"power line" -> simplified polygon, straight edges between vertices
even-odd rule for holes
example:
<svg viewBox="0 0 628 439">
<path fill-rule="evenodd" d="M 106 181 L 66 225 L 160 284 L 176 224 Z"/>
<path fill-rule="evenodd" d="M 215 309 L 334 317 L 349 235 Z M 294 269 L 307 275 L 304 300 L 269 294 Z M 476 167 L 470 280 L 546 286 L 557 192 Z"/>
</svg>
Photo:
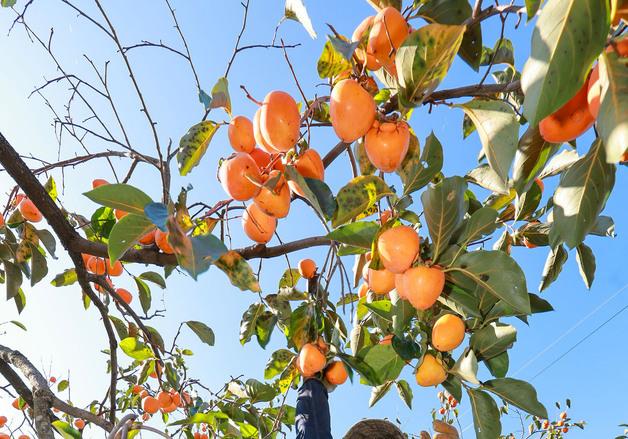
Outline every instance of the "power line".
<svg viewBox="0 0 628 439">
<path fill-rule="evenodd" d="M 614 314 L 608 319 L 580 340 L 574 345 L 564 353 L 549 364 L 534 376 L 531 379 L 531 381 L 535 379 L 552 366 L 563 358 L 581 344 L 603 327 L 628 308 L 628 305 L 626 305 Z"/>
</svg>

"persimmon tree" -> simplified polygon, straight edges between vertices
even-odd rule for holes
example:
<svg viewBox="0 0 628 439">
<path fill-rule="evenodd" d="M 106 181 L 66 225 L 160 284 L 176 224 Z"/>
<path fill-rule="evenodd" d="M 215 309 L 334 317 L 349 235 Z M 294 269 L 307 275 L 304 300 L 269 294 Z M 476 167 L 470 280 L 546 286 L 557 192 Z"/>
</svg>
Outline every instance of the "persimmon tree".
<svg viewBox="0 0 628 439">
<path fill-rule="evenodd" d="M 52 286 L 80 290 L 85 309 L 95 308 L 108 338 L 107 366 L 110 379 L 105 398 L 88 403 L 64 400 L 65 380 L 52 385 L 24 354 L 0 345 L 0 371 L 26 422 L 4 426 L 3 437 L 33 430 L 39 438 L 81 437 L 84 429 L 102 429 L 110 438 L 131 437 L 145 429 L 167 437 L 278 437 L 294 426 L 295 408 L 287 404 L 289 392 L 305 378 L 320 378 L 332 389 L 350 378 L 372 388 L 371 405 L 394 387 L 408 406 L 421 387 L 441 386 L 447 393 L 439 396 L 449 411 L 466 398 L 472 408 L 477 438 L 498 438 L 502 433 L 498 403 L 513 406 L 531 415 L 536 433 L 560 438 L 561 430 L 548 432 L 548 414 L 531 384 L 508 376 L 508 353 L 518 337 L 511 317 L 534 324 L 533 314 L 554 310 L 548 301 L 529 291 L 525 274 L 511 254 L 512 246 L 546 247 L 547 257 L 540 291 L 550 286 L 573 250 L 586 287 L 592 286 L 596 261 L 587 238 L 614 235 L 614 220 L 602 214 L 628 145 L 626 3 L 619 0 L 526 0 L 525 5 L 469 3 L 465 0 L 369 0 L 374 9 L 349 38 L 332 26 L 317 63 L 318 74 L 328 85 L 324 92 L 298 80 L 288 52 L 299 49 L 278 39 L 269 44 L 243 45 L 250 0 L 243 1 L 243 23 L 224 73 L 209 90 L 202 87 L 185 35 L 170 0 L 164 2 L 180 39 L 179 44 L 122 41 L 104 3 L 96 0 L 89 11 L 71 0 L 60 2 L 106 37 L 128 77 L 151 136 L 133 139 L 108 83 L 109 64 L 101 65 L 84 56 L 94 73 L 89 78 L 76 74 L 54 55 L 54 32 L 43 36 L 28 25 L 28 11 L 38 3 L 2 0 L 15 17 L 12 32 L 20 28 L 53 60 L 57 75 L 34 90 L 52 110 L 59 143 L 75 142 L 86 154 L 30 167 L 19 153 L 28 149 L 0 135 L 0 164 L 16 183 L 8 194 L 0 226 L 0 280 L 20 312 L 27 304 L 29 290 L 48 277 L 48 258 L 69 255 L 67 270 L 52 276 Z M 227 275 L 235 289 L 255 292 L 241 318 L 240 342 L 267 345 L 272 334 L 285 337 L 286 346 L 270 354 L 263 381 L 239 377 L 212 391 L 197 380 L 185 361 L 190 351 L 178 342 L 178 333 L 190 330 L 209 346 L 215 342 L 212 330 L 203 322 L 183 321 L 174 340 L 164 340 L 152 321 L 161 315 L 151 302 L 151 288 L 165 288 L 171 275 L 203 279 L 209 269 L 212 276 Z M 166 50 L 189 67 L 200 100 L 199 114 L 187 133 L 161 133 L 134 71 L 133 52 L 148 49 Z M 300 93 L 294 97 L 283 91 L 240 89 L 260 107 L 254 115 L 242 115 L 231 105 L 229 77 L 237 58 L 259 47 L 282 52 Z M 446 106 L 462 118 L 465 138 L 476 131 L 481 143 L 478 162 L 464 175 L 443 175 L 443 156 L 451 150 L 433 134 L 419 140 L 412 128 L 412 109 L 422 106 Z M 110 181 L 97 179 L 84 195 L 98 206 L 91 212 L 71 212 L 65 208 L 54 179 L 57 172 L 95 160 L 105 161 L 113 171 Z M 200 171 L 218 176 L 226 194 L 213 200 L 196 199 L 190 190 L 172 191 L 171 171 L 184 176 Z M 515 69 L 513 44 L 505 34 L 506 21 L 535 20 L 530 57 L 521 73 Z M 270 243 L 289 223 L 291 209 L 303 209 L 320 219 L 321 231 L 291 242 Z M 262 291 L 251 259 L 284 258 L 288 263 L 273 292 Z M 468 85 L 450 90 L 439 87 L 457 57 L 476 73 Z M 301 0 L 286 0 L 284 18 L 299 21 L 314 39 L 318 36 Z M 160 199 L 152 199 L 133 177 L 140 166 L 160 176 Z M 326 167 L 338 160 L 346 161 L 346 184 L 334 191 L 325 181 Z M 219 159 L 210 144 L 217 130 L 227 130 L 234 155 Z M 316 246 L 328 248 L 325 261 L 290 261 L 290 253 Z M 71 91 L 62 114 L 46 96 L 47 90 L 61 84 Z M 338 144 L 314 147 L 309 140 L 312 129 L 334 130 Z M 493 48 L 483 45 L 482 27 L 499 19 L 502 32 Z M 239 232 L 240 225 L 253 244 L 231 249 L 229 235 Z M 119 275 L 135 280 L 135 292 L 114 287 Z M 589 146 L 575 141 L 593 127 L 595 141 Z M 163 430 L 144 424 L 152 415 L 163 418 Z M 543 180 L 556 178 L 556 191 L 545 194 Z M 403 369 L 414 371 L 416 384 L 399 378 Z M 479 381 L 478 367 L 486 367 L 493 379 Z M 464 343 L 464 352 L 454 357 L 452 351 Z M 180 137 L 178 146 L 166 139 Z"/>
</svg>

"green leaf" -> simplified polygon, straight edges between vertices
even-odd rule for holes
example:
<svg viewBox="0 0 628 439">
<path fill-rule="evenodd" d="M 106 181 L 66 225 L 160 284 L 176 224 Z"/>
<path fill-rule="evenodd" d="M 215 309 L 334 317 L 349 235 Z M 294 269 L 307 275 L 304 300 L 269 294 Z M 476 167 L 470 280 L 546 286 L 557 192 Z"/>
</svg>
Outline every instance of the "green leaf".
<svg viewBox="0 0 628 439">
<path fill-rule="evenodd" d="M 558 278 L 564 264 L 568 258 L 568 254 L 562 245 L 560 245 L 554 249 L 550 248 L 543 271 L 541 282 L 539 287 L 539 291 L 543 291 Z"/>
<path fill-rule="evenodd" d="M 405 361 L 397 354 L 392 345 L 387 345 L 377 344 L 377 345 L 365 347 L 358 352 L 357 357 L 367 365 L 374 373 L 372 380 L 367 377 L 361 376 L 367 384 L 373 386 L 381 385 L 388 381 L 396 380 L 405 364 Z"/>
<path fill-rule="evenodd" d="M 160 274 L 153 271 L 148 271 L 143 273 L 138 276 L 141 279 L 152 282 L 153 283 L 164 289 L 166 288 L 166 283 L 162 276 Z"/>
<path fill-rule="evenodd" d="M 44 186 L 44 188 L 48 194 L 52 199 L 56 201 L 58 196 L 56 183 L 53 177 L 51 175 L 46 182 Z"/>
<path fill-rule="evenodd" d="M 537 393 L 533 386 L 524 381 L 511 378 L 499 378 L 484 382 L 482 388 L 491 392 L 498 396 L 505 401 L 529 413 L 542 419 L 548 419 L 548 414 L 546 409 L 538 400 Z"/>
<path fill-rule="evenodd" d="M 578 245 L 576 249 L 577 251 L 576 258 L 580 273 L 585 284 L 588 289 L 590 289 L 592 285 L 594 279 L 596 267 L 596 263 L 595 256 L 592 251 L 590 247 L 589 247 L 583 243 Z"/>
<path fill-rule="evenodd" d="M 363 138 L 359 138 L 354 144 L 354 154 L 360 170 L 360 174 L 365 175 L 370 175 L 375 174 L 376 170 L 375 166 L 371 163 L 366 153 Z M 407 157 L 410 153 L 410 148 L 406 156 Z"/>
<path fill-rule="evenodd" d="M 272 385 L 266 384 L 254 379 L 248 379 L 245 383 L 246 392 L 250 399 L 252 404 L 259 402 L 268 402 L 272 400 L 277 396 L 277 392 Z"/>
<path fill-rule="evenodd" d="M 369 408 L 373 407 L 374 405 L 386 395 L 391 388 L 395 381 L 388 381 L 380 385 L 373 387 L 371 391 L 371 395 L 369 401 Z"/>
<path fill-rule="evenodd" d="M 64 421 L 60 420 L 56 420 L 52 422 L 52 425 L 56 431 L 60 434 L 63 439 L 81 439 L 82 437 L 81 432 L 75 429 L 68 423 Z"/>
<path fill-rule="evenodd" d="M 412 405 L 413 395 L 412 389 L 406 380 L 403 379 L 396 382 L 396 387 L 400 398 L 404 401 L 408 408 L 412 409 Z"/>
<path fill-rule="evenodd" d="M 377 222 L 371 221 L 363 221 L 347 224 L 339 227 L 328 234 L 327 237 L 332 240 L 349 245 L 370 249 L 376 235 L 380 228 L 380 226 Z"/>
<path fill-rule="evenodd" d="M 572 149 L 567 149 L 569 150 L 564 150 L 555 156 L 551 158 L 539 176 L 540 179 L 543 179 L 552 176 L 560 174 L 572 166 L 576 162 L 581 158 L 576 151 Z"/>
<path fill-rule="evenodd" d="M 535 126 L 544 118 L 562 107 L 583 86 L 593 62 L 603 49 L 609 29 L 609 18 L 608 3 L 597 0 L 564 0 L 547 2 L 534 28 L 532 39 L 531 54 L 522 71 L 521 85 L 525 95 L 524 106 L 524 115 L 531 125 Z"/>
<path fill-rule="evenodd" d="M 423 151 L 421 153 L 418 139 L 413 135 L 411 135 L 410 145 L 407 153 L 397 172 L 401 179 L 404 187 L 404 195 L 408 195 L 420 189 L 430 182 L 441 170 L 443 165 L 443 153 L 442 146 L 440 142 L 433 132 L 426 138 Z"/>
<path fill-rule="evenodd" d="M 343 54 L 338 51 L 332 42 L 328 40 L 325 44 L 317 63 L 317 70 L 320 78 L 331 78 L 351 68 L 351 63 L 347 60 Z"/>
<path fill-rule="evenodd" d="M 128 331 L 125 322 L 115 316 L 109 315 L 108 317 L 113 324 L 118 336 L 121 340 L 127 338 L 128 336 Z"/>
<path fill-rule="evenodd" d="M 41 242 L 45 248 L 51 255 L 55 259 L 57 259 L 55 255 L 56 247 L 56 241 L 54 235 L 50 231 L 43 229 L 39 230 L 35 228 L 35 231 Z"/>
<path fill-rule="evenodd" d="M 7 290 L 7 300 L 11 299 L 18 296 L 20 288 L 22 284 L 23 278 L 22 273 L 18 266 L 7 260 L 3 260 L 4 266 L 6 282 Z"/>
<path fill-rule="evenodd" d="M 465 177 L 467 181 L 468 181 L 495 193 L 491 195 L 491 201 L 487 202 L 487 205 L 496 209 L 501 209 L 502 206 L 495 203 L 498 201 L 502 201 L 505 206 L 511 201 L 514 196 L 513 193 L 511 197 L 511 191 L 504 192 L 504 186 L 501 177 L 487 164 L 482 164 L 467 173 Z"/>
<path fill-rule="evenodd" d="M 249 290 L 255 292 L 261 291 L 259 283 L 251 267 L 245 259 L 238 253 L 234 251 L 228 251 L 215 262 L 215 265 L 227 275 L 233 285 L 244 291 Z"/>
<path fill-rule="evenodd" d="M 30 244 L 32 256 L 31 259 L 31 286 L 33 286 L 39 282 L 44 279 L 48 272 L 48 268 L 47 261 L 45 257 L 39 247 L 34 245 Z"/>
<path fill-rule="evenodd" d="M 489 359 L 485 360 L 485 364 L 493 376 L 497 378 L 504 378 L 508 371 L 509 365 L 509 357 L 507 351 Z"/>
<path fill-rule="evenodd" d="M 527 17 L 528 15 L 527 21 L 530 21 L 536 14 L 543 0 L 525 0 L 526 11 Z"/>
<path fill-rule="evenodd" d="M 286 336 L 291 343 L 298 349 L 299 349 L 311 339 L 310 334 L 316 330 L 315 317 L 315 309 L 313 305 L 309 303 L 303 303 L 292 312 Z"/>
<path fill-rule="evenodd" d="M 125 354 L 134 359 L 139 361 L 143 361 L 154 357 L 152 350 L 145 344 L 141 342 L 135 337 L 128 337 L 121 340 L 119 345 Z"/>
<path fill-rule="evenodd" d="M 508 349 L 516 340 L 516 328 L 511 325 L 495 322 L 491 322 L 490 324 L 478 330 L 472 334 L 470 341 L 470 346 L 480 359 L 489 359 L 497 356 Z"/>
<path fill-rule="evenodd" d="M 250 341 L 251 337 L 255 334 L 257 319 L 261 316 L 265 309 L 264 305 L 260 303 L 255 303 L 250 305 L 243 315 L 241 320 L 240 329 L 240 343 L 243 345 Z"/>
<path fill-rule="evenodd" d="M 223 242 L 217 237 L 209 233 L 200 235 L 189 236 L 181 232 L 177 232 L 173 233 L 173 228 L 169 226 L 170 233 L 169 237 L 169 241 L 175 251 L 179 265 L 196 280 L 198 275 L 208 270 L 212 263 L 218 264 L 228 253 L 227 248 Z"/>
<path fill-rule="evenodd" d="M 305 200 L 308 200 L 315 210 L 322 216 L 326 218 L 330 218 L 336 208 L 336 204 L 330 189 L 325 183 L 317 179 L 305 178 L 299 174 L 297 170 L 292 166 L 289 165 L 285 167 L 285 174 L 287 179 L 294 182 L 303 191 Z"/>
<path fill-rule="evenodd" d="M 517 193 L 521 194 L 529 190 L 533 184 L 534 180 L 541 172 L 550 158 L 556 153 L 560 145 L 546 142 L 542 137 L 538 127 L 529 127 L 519 140 L 518 147 L 513 166 L 513 177 L 514 187 Z"/>
<path fill-rule="evenodd" d="M 196 334 L 201 341 L 209 346 L 213 346 L 215 341 L 215 337 L 214 333 L 210 327 L 201 322 L 197 321 L 188 321 L 184 323 Z"/>
<path fill-rule="evenodd" d="M 130 214 L 135 214 L 140 216 L 144 216 L 144 208 L 147 204 L 152 202 L 151 198 L 141 190 L 128 184 L 108 184 L 97 187 L 90 191 L 83 194 L 89 199 L 101 205 L 124 211 Z"/>
<path fill-rule="evenodd" d="M 550 244 L 553 248 L 564 241 L 569 248 L 574 248 L 582 242 L 587 234 L 592 230 L 600 213 L 603 209 L 615 182 L 615 166 L 606 162 L 605 151 L 601 140 L 596 140 L 587 154 L 572 165 L 561 177 L 559 185 L 554 194 L 553 199 L 554 204 L 553 215 L 554 219 L 549 237 Z"/>
<path fill-rule="evenodd" d="M 61 273 L 56 275 L 54 279 L 51 281 L 51 285 L 57 287 L 72 285 L 78 281 L 77 274 L 74 268 L 68 269 Z"/>
<path fill-rule="evenodd" d="M 198 165 L 200 161 L 206 152 L 210 142 L 220 125 L 212 121 L 204 121 L 192 126 L 184 136 L 180 140 L 177 155 L 177 159 L 180 176 L 186 176 L 194 167 Z"/>
<path fill-rule="evenodd" d="M 128 214 L 119 220 L 113 227 L 109 236 L 108 247 L 108 254 L 112 264 L 125 254 L 126 251 L 137 243 L 140 238 L 154 229 L 154 224 L 144 215 Z"/>
<path fill-rule="evenodd" d="M 458 258 L 454 265 L 448 269 L 447 276 L 450 282 L 469 292 L 477 292 L 476 289 L 490 294 L 496 298 L 503 300 L 516 310 L 524 314 L 530 314 L 530 305 L 524 273 L 515 260 L 502 251 L 488 251 L 481 250 L 464 254 Z"/>
<path fill-rule="evenodd" d="M 287 349 L 279 349 L 271 354 L 271 356 L 265 367 L 264 372 L 264 379 L 271 379 L 280 374 L 284 371 L 293 360 L 295 354 L 291 351 Z"/>
<path fill-rule="evenodd" d="M 278 289 L 286 288 L 290 288 L 295 287 L 297 283 L 301 278 L 299 270 L 295 268 L 289 268 L 291 269 L 286 269 L 281 278 L 279 282 Z"/>
<path fill-rule="evenodd" d="M 428 188 L 421 196 L 425 218 L 433 245 L 433 260 L 437 261 L 439 256 L 446 250 L 453 235 L 456 230 L 460 225 L 467 209 L 465 198 L 465 192 L 467 187 L 462 177 L 455 177 L 445 178 L 439 183 Z"/>
<path fill-rule="evenodd" d="M 625 58 L 620 59 L 614 51 L 610 53 L 603 51 L 599 64 L 599 75 L 602 88 L 600 97 L 601 101 L 598 119 L 598 127 L 606 153 L 606 162 L 611 163 L 616 163 L 620 161 L 628 145 L 628 121 L 626 117 L 628 113 L 628 64 Z"/>
<path fill-rule="evenodd" d="M 26 326 L 22 323 L 16 320 L 12 320 L 9 322 L 16 326 L 23 330 L 23 331 L 27 331 L 27 330 Z"/>
<path fill-rule="evenodd" d="M 379 177 L 372 175 L 360 176 L 353 179 L 338 192 L 336 199 L 338 205 L 332 219 L 332 227 L 337 227 L 348 222 L 353 219 L 358 217 L 371 207 L 384 196 L 392 195 L 393 193 L 386 183 Z"/>
<path fill-rule="evenodd" d="M 399 48 L 395 57 L 396 67 L 398 73 L 400 102 L 404 106 L 412 106 L 419 105 L 440 83 L 445 77 L 462 42 L 465 26 L 459 25 L 446 25 L 434 23 L 422 27 L 410 34 Z"/>
<path fill-rule="evenodd" d="M 301 23 L 312 39 L 316 39 L 317 35 L 314 29 L 306 8 L 302 0 L 286 0 L 284 11 L 284 18 L 285 18 L 297 21 Z"/>
<path fill-rule="evenodd" d="M 498 212 L 490 207 L 482 207 L 473 213 L 464 223 L 463 231 L 457 241 L 461 248 L 465 248 L 469 243 L 477 240 L 485 236 L 490 235 L 494 232 L 497 226 L 497 222 Z"/>
<path fill-rule="evenodd" d="M 274 328 L 278 320 L 278 317 L 272 311 L 266 310 L 256 319 L 255 333 L 259 344 L 262 348 L 265 348 L 270 340 L 271 335 Z"/>
<path fill-rule="evenodd" d="M 500 64 L 506 64 L 514 68 L 515 61 L 514 58 L 514 48 L 512 42 L 508 38 L 498 39 L 493 49 L 485 47 L 482 51 L 480 66 L 484 66 Z"/>
<path fill-rule="evenodd" d="M 146 315 L 150 309 L 152 301 L 152 294 L 149 286 L 141 279 L 137 277 L 134 277 L 135 282 L 138 289 L 138 293 L 141 306 Z"/>
<path fill-rule="evenodd" d="M 512 107 L 503 101 L 478 99 L 474 99 L 466 103 L 459 105 L 475 125 L 482 144 L 483 151 L 491 168 L 501 178 L 502 192 L 508 192 L 508 173 L 517 149 L 519 124 L 515 113 Z"/>
<path fill-rule="evenodd" d="M 467 0 L 429 0 L 422 4 L 417 13 L 428 21 L 443 24 L 461 24 L 471 17 L 472 11 L 471 6 Z M 479 22 L 465 31 L 458 55 L 477 72 L 482 56 L 482 32 L 480 23 Z"/>
<path fill-rule="evenodd" d="M 474 427 L 477 439 L 494 439 L 499 437 L 501 433 L 500 413 L 496 403 L 489 394 L 481 390 L 477 390 L 470 388 L 466 388 L 470 399 L 474 422 Z"/>
<path fill-rule="evenodd" d="M 2 7 L 11 7 L 15 5 L 17 0 L 1 0 L 0 4 L 1 4 Z"/>
<path fill-rule="evenodd" d="M 104 238 L 108 239 L 111 231 L 117 222 L 113 208 L 102 206 L 95 211 L 91 216 L 89 226 L 85 228 L 87 234 L 89 239 L 98 238 Z"/>
<path fill-rule="evenodd" d="M 476 356 L 473 350 L 467 348 L 449 371 L 461 379 L 476 385 L 480 383 L 477 377 L 478 368 L 478 364 Z"/>
<path fill-rule="evenodd" d="M 62 392 L 68 388 L 69 386 L 69 381 L 67 380 L 61 380 L 57 385 L 57 390 L 58 392 Z"/>
</svg>

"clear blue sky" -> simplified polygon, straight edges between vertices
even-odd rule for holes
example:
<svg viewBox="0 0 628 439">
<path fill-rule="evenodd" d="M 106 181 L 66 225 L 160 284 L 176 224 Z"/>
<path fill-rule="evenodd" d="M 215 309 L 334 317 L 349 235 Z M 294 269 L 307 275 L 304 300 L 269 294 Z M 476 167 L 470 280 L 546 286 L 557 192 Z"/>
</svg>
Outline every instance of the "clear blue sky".
<svg viewBox="0 0 628 439">
<path fill-rule="evenodd" d="M 628 351 L 620 335 L 628 330 L 628 312 L 619 316 L 549 369 L 535 377 L 546 366 L 628 303 L 628 277 L 625 270 L 626 242 L 625 234 L 628 173 L 625 167 L 618 170 L 616 188 L 605 211 L 617 220 L 617 239 L 588 238 L 587 242 L 596 253 L 598 268 L 593 288 L 588 292 L 580 279 L 573 251 L 559 279 L 542 295 L 554 305 L 556 312 L 531 317 L 529 327 L 513 320 L 519 331 L 517 344 L 510 352 L 510 376 L 532 381 L 550 412 L 555 401 L 572 398 L 574 418 L 588 421 L 587 431 L 573 434 L 573 438 L 612 437 L 622 432 L 617 425 L 628 420 L 625 396 L 628 386 Z M 56 289 L 48 285 L 50 277 L 36 288 L 26 288 L 28 308 L 18 317 L 12 302 L 0 304 L 0 322 L 18 318 L 29 327 L 26 333 L 12 327 L 0 334 L 0 343 L 22 350 L 35 364 L 61 378 L 70 374 L 73 401 L 80 406 L 102 397 L 107 383 L 102 353 L 107 341 L 95 310 L 83 311 L 78 287 Z M 185 276 L 172 276 L 164 294 L 154 288 L 154 306 L 167 309 L 167 317 L 154 322 L 168 341 L 183 320 L 200 320 L 214 328 L 217 343 L 212 349 L 200 344 L 189 331 L 180 339 L 196 352 L 189 362 L 193 373 L 215 389 L 233 374 L 262 378 L 264 366 L 272 351 L 285 345 L 278 331 L 264 351 L 253 342 L 242 347 L 237 340 L 241 315 L 256 296 L 232 288 L 222 273 L 212 269 L 195 282 Z M 57 75 L 53 64 L 40 47 L 31 44 L 19 25 L 8 38 L 5 34 L 15 14 L 0 9 L 0 52 L 3 58 L 0 75 L 0 130 L 20 152 L 55 161 L 59 152 L 50 122 L 53 117 L 39 97 L 26 98 L 34 86 Z M 87 53 L 100 66 L 110 59 L 110 82 L 135 145 L 147 153 L 153 152 L 146 124 L 116 52 L 105 38 L 60 2 L 34 2 L 26 16 L 30 25 L 47 38 L 50 27 L 55 27 L 53 47 L 67 69 L 94 77 L 82 54 Z M 171 137 L 175 145 L 187 128 L 198 121 L 202 112 L 190 70 L 180 58 L 149 47 L 129 54 L 163 141 Z M 223 73 L 241 23 L 242 8 L 238 2 L 178 1 L 174 2 L 204 89 L 208 91 Z M 307 6 L 319 38 L 313 41 L 297 22 L 285 22 L 278 34 L 287 43 L 303 44 L 289 54 L 308 97 L 329 92 L 316 74 L 316 62 L 325 41 L 326 23 L 332 23 L 338 31 L 348 36 L 364 17 L 374 12 L 364 0 L 310 0 Z M 414 387 L 414 410 L 409 411 L 392 390 L 375 408 L 367 409 L 370 389 L 356 384 L 342 386 L 330 396 L 334 436 L 339 437 L 362 417 L 386 417 L 402 421 L 404 431 L 415 433 L 429 426 L 431 409 L 437 405 L 436 391 Z M 258 100 L 275 88 L 299 95 L 281 52 L 258 49 L 240 54 L 229 77 L 234 113 L 252 117 L 255 107 L 237 88 L 243 83 Z M 444 171 L 447 176 L 466 172 L 474 162 L 481 144 L 475 133 L 463 142 L 461 131 L 462 111 L 436 107 L 431 115 L 424 109 L 417 109 L 410 122 L 422 141 L 433 129 L 446 150 Z M 104 2 L 124 44 L 162 40 L 179 48 L 180 43 L 170 21 L 169 12 L 161 1 Z M 189 182 L 195 187 L 189 198 L 211 203 L 225 197 L 214 177 L 218 158 L 231 152 L 223 129 L 214 139 L 202 164 L 187 179 L 173 178 L 173 194 Z M 68 209 L 88 213 L 96 207 L 78 194 L 88 189 L 94 177 L 113 179 L 103 161 L 53 175 L 66 187 L 60 198 Z M 249 23 L 242 44 L 269 43 L 284 6 L 281 0 L 251 0 Z M 320 225 L 303 206 L 295 205 L 288 219 L 281 221 L 278 230 L 284 241 L 323 231 Z M 536 291 L 548 249 L 515 248 L 514 253 L 528 277 L 530 291 Z M 514 33 L 515 17 L 509 19 L 507 29 L 516 47 L 517 67 L 521 68 L 528 53 L 532 26 L 522 22 Z M 441 88 L 477 82 L 479 77 L 458 58 Z M 263 293 L 271 293 L 286 263 L 283 258 L 264 262 Z M 335 192 L 349 177 L 349 166 L 340 159 L 327 170 L 327 181 Z M 137 172 L 132 181 L 157 199 L 159 195 L 157 176 L 144 168 Z M 329 128 L 313 132 L 312 146 L 324 153 L 338 141 Z M 68 87 L 64 84 L 49 89 L 50 100 L 62 114 Z M 499 35 L 498 18 L 484 25 L 484 44 L 492 47 Z M 293 264 L 305 255 L 322 262 L 323 251 L 314 249 L 290 256 Z M 81 152 L 68 138 L 59 153 L 63 159 Z M 4 173 L 0 173 L 0 201 L 13 186 Z M 237 221 L 233 221 L 234 247 L 246 244 Z M 68 267 L 68 261 L 64 255 L 50 267 L 51 275 Z M 466 400 L 461 406 L 463 428 L 472 424 Z M 504 432 L 519 428 L 518 418 L 506 418 Z M 0 412 L 8 412 L 9 399 L 0 394 Z M 92 150 L 103 149 L 102 142 L 89 141 Z M 546 181 L 546 194 L 552 191 L 556 181 Z M 588 137 L 577 149 L 582 153 L 591 141 Z M 122 175 L 127 169 L 126 161 L 117 167 Z M 221 120 L 227 116 L 217 110 L 213 116 Z M 471 428 L 464 431 L 465 437 L 474 436 Z M 90 2 L 85 8 L 98 16 Z M 133 290 L 128 280 L 118 283 Z M 405 378 L 413 382 L 408 370 Z"/>
</svg>

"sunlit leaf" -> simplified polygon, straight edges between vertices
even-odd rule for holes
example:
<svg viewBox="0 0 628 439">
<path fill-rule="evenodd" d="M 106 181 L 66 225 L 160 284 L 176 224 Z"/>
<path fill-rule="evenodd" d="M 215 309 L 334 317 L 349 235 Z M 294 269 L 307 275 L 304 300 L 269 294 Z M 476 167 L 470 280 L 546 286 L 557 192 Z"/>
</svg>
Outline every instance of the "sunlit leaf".
<svg viewBox="0 0 628 439">
<path fill-rule="evenodd" d="M 151 198 L 139 189 L 128 184 L 107 184 L 95 188 L 88 192 L 84 193 L 87 198 L 101 205 L 124 211 L 131 214 L 135 214 L 140 216 L 144 216 L 144 208 L 148 203 L 152 202 Z"/>
<path fill-rule="evenodd" d="M 192 126 L 185 135 L 181 138 L 177 155 L 177 160 L 179 168 L 179 172 L 181 176 L 187 175 L 191 169 L 198 165 L 207 150 L 208 146 L 219 127 L 218 123 L 211 121 L 204 121 Z"/>
</svg>

